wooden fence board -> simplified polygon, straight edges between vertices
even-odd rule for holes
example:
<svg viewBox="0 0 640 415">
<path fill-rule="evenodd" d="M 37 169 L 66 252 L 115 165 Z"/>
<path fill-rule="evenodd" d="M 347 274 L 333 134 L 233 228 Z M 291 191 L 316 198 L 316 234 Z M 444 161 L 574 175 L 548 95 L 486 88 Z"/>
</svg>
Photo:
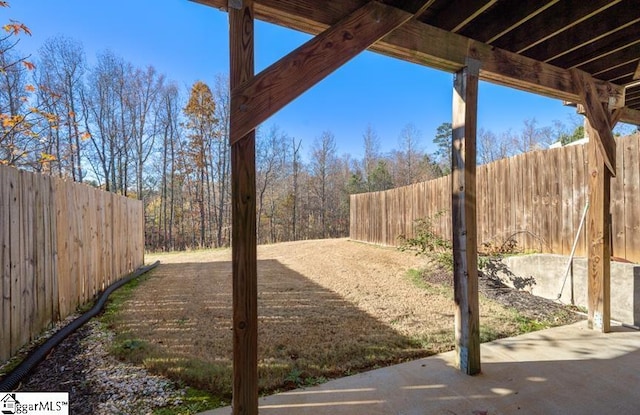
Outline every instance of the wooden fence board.
<svg viewBox="0 0 640 415">
<path fill-rule="evenodd" d="M 495 194 L 495 209 L 494 209 L 496 217 L 496 227 L 499 231 L 499 241 L 502 245 L 508 237 L 509 230 L 507 219 L 509 213 L 507 209 L 507 204 L 506 200 L 508 196 L 508 191 L 506 187 L 506 182 L 508 173 L 507 166 L 508 160 L 504 159 L 498 161 L 496 166 L 497 168 L 495 172 L 495 181 L 497 188 Z"/>
<path fill-rule="evenodd" d="M 65 316 L 70 314 L 69 305 L 69 300 L 67 297 L 69 294 L 70 252 L 68 237 L 72 233 L 69 227 L 66 188 L 65 182 L 57 181 L 55 185 L 55 195 L 56 217 L 57 229 L 55 243 L 57 247 L 58 257 L 57 265 L 58 285 L 58 290 L 57 307 L 61 316 Z"/>
<path fill-rule="evenodd" d="M 572 246 L 573 224 L 573 205 L 572 201 L 573 179 L 571 172 L 573 168 L 573 151 L 561 151 L 559 154 L 559 163 L 563 170 L 559 178 L 561 180 L 560 185 L 561 212 L 560 215 L 561 221 L 560 225 L 561 253 L 565 255 L 569 254 Z"/>
<path fill-rule="evenodd" d="M 0 165 L 0 289 L 0 361 L 4 361 L 53 322 L 65 317 L 106 287 L 106 281 L 114 282 L 143 263 L 144 223 L 141 201 L 115 196 L 87 186 L 68 182 Z M 106 265 L 118 263 L 118 268 Z"/>
<path fill-rule="evenodd" d="M 0 166 L 0 201 L 0 222 L 2 225 L 0 228 L 0 296 L 2 316 L 0 318 L 0 360 L 5 360 L 9 358 L 11 354 L 11 334 L 10 330 L 11 324 L 11 287 L 10 226 L 7 226 L 10 222 L 9 210 L 10 206 L 9 178 L 7 172 L 8 167 Z"/>
<path fill-rule="evenodd" d="M 489 228 L 483 224 L 489 223 L 488 212 L 487 207 L 489 203 L 489 194 L 487 190 L 488 172 L 485 164 L 477 167 L 476 173 L 476 194 L 477 198 L 476 202 L 477 212 L 477 228 L 479 241 L 478 248 L 481 251 L 485 250 L 483 244 L 490 240 Z M 451 233 L 446 234 L 451 238 Z"/>
<path fill-rule="evenodd" d="M 640 261 L 640 222 L 640 177 L 638 163 L 640 163 L 638 140 L 625 141 L 624 165 L 628 167 L 624 174 L 623 183 L 625 198 L 625 213 L 626 255 L 627 258 L 639 258 L 637 261 Z M 613 251 L 617 250 L 614 246 Z"/>
<path fill-rule="evenodd" d="M 49 210 L 50 226 L 50 232 L 48 240 L 50 251 L 50 262 L 51 276 L 49 280 L 51 296 L 48 300 L 50 302 L 51 312 L 51 321 L 57 321 L 62 318 L 59 307 L 59 288 L 58 284 L 60 273 L 59 275 L 58 262 L 58 247 L 57 243 L 59 230 L 57 222 L 57 210 L 55 192 L 57 188 L 55 180 L 49 178 L 49 196 L 50 206 Z"/>
<path fill-rule="evenodd" d="M 536 151 L 477 167 L 478 245 L 495 238 L 494 243 L 501 243 L 510 235 L 515 234 L 519 248 L 525 250 L 569 254 L 587 201 L 587 174 L 585 149 L 583 144 L 556 149 Z M 386 191 L 352 196 L 351 228 L 358 231 L 350 235 L 352 239 L 374 242 L 381 238 L 384 244 L 395 245 L 397 236 L 413 230 L 409 225 L 417 218 L 431 217 L 436 231 L 446 236 L 451 237 L 451 182 L 449 176 L 423 183 Z M 635 262 L 640 262 L 640 134 L 618 139 L 618 178 L 612 183 L 613 255 Z M 576 256 L 586 256 L 586 232 L 582 229 L 576 251 Z M 435 214 L 443 210 L 447 213 L 436 221 Z M 385 229 L 385 237 L 378 237 L 377 229 Z M 384 215 L 376 211 L 382 207 L 384 199 Z"/>
<path fill-rule="evenodd" d="M 50 206 L 44 204 L 45 194 L 48 188 L 45 181 L 45 176 L 39 175 L 32 175 L 34 190 L 34 216 L 33 220 L 34 230 L 34 254 L 33 258 L 34 264 L 34 297 L 35 306 L 33 312 L 34 324 L 33 333 L 40 327 L 46 326 L 47 322 L 46 301 L 46 285 L 45 262 L 45 214 Z"/>
<path fill-rule="evenodd" d="M 616 147 L 616 177 L 611 177 L 611 220 L 612 250 L 611 255 L 624 258 L 626 256 L 625 221 L 625 201 L 624 186 L 625 176 L 624 155 L 627 145 L 626 140 L 618 143 Z M 628 166 L 629 171 L 637 167 L 632 166 Z"/>
<path fill-rule="evenodd" d="M 535 177 L 535 162 L 534 157 L 524 157 L 523 162 L 523 189 L 524 203 L 526 215 L 526 220 L 524 229 L 522 230 L 525 232 L 519 235 L 523 238 L 523 243 L 525 251 L 528 251 L 538 249 L 538 242 L 535 236 L 535 231 L 534 227 L 535 223 L 534 213 L 536 208 L 534 205 L 534 193 L 535 189 L 534 185 Z"/>
<path fill-rule="evenodd" d="M 41 203 L 43 208 L 42 213 L 42 231 L 41 235 L 42 241 L 42 249 L 39 261 L 42 265 L 41 271 L 42 273 L 41 280 L 44 286 L 39 289 L 42 296 L 41 301 L 41 305 L 42 309 L 38 312 L 42 314 L 40 321 L 40 327 L 45 326 L 57 319 L 57 313 L 53 306 L 53 298 L 57 298 L 57 292 L 54 294 L 54 281 L 57 276 L 55 272 L 54 261 L 55 249 L 52 243 L 52 235 L 56 226 L 51 217 L 55 215 L 55 210 L 52 199 L 52 179 L 48 176 L 41 176 Z"/>
<path fill-rule="evenodd" d="M 526 209 L 529 207 L 524 205 L 524 194 L 525 188 L 523 174 L 523 167 L 524 158 L 521 156 L 517 156 L 511 159 L 511 176 L 512 178 L 511 193 L 513 200 L 512 208 L 513 214 L 513 229 L 512 233 L 517 244 L 517 248 L 520 249 L 524 247 L 523 238 L 524 234 L 519 233 L 526 228 L 527 214 Z"/>
<path fill-rule="evenodd" d="M 33 328 L 33 317 L 35 305 L 34 298 L 35 291 L 34 264 L 34 193 L 33 176 L 21 170 L 20 174 L 21 178 L 22 204 L 22 213 L 23 217 L 22 222 L 22 250 L 23 254 L 21 258 L 23 267 L 21 301 L 21 328 L 21 340 L 22 344 L 30 341 Z"/>
<path fill-rule="evenodd" d="M 574 239 L 580 224 L 582 214 L 588 201 L 586 177 L 586 154 L 584 146 L 572 146 L 573 164 L 572 176 L 573 186 L 573 204 L 572 208 L 573 218 L 573 225 Z M 576 250 L 576 256 L 586 256 L 587 252 L 586 237 L 586 226 L 583 225 L 583 228 L 578 236 L 579 240 Z"/>
<path fill-rule="evenodd" d="M 22 335 L 20 331 L 22 314 L 21 303 L 22 281 L 21 277 L 22 267 L 22 246 L 20 239 L 22 225 L 21 208 L 21 193 L 20 172 L 16 170 L 10 170 L 6 172 L 8 176 L 9 206 L 10 250 L 10 265 L 11 287 L 10 293 L 11 311 L 10 333 L 11 339 L 11 353 L 13 354 L 22 344 Z"/>
<path fill-rule="evenodd" d="M 560 165 L 562 149 L 553 149 L 551 152 L 552 168 L 551 172 L 556 174 L 549 174 L 550 179 L 549 183 L 550 189 L 550 200 L 552 211 L 550 220 L 551 228 L 551 238 L 552 248 L 554 252 L 563 252 L 562 225 L 561 219 L 562 217 L 562 194 L 560 178 L 564 173 L 564 165 Z"/>
</svg>

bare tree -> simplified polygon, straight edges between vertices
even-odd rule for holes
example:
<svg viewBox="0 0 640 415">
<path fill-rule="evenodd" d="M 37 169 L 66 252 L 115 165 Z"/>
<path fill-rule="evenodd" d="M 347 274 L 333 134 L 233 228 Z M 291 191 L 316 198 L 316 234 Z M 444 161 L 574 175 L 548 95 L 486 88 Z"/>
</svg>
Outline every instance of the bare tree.
<svg viewBox="0 0 640 415">
<path fill-rule="evenodd" d="M 373 191 L 373 184 L 371 179 L 381 157 L 380 152 L 380 139 L 379 137 L 371 125 L 368 125 L 363 135 L 364 147 L 364 153 L 362 165 L 365 178 L 366 177 L 367 191 Z"/>
<path fill-rule="evenodd" d="M 399 142 L 400 149 L 392 152 L 392 168 L 395 186 L 402 186 L 430 179 L 438 176 L 437 165 L 424 151 L 420 142 L 420 136 L 421 134 L 413 124 L 407 124 L 401 131 Z"/>
<path fill-rule="evenodd" d="M 214 142 L 212 146 L 212 163 L 211 163 L 213 183 L 214 187 L 213 192 L 213 204 L 216 210 L 214 218 L 216 230 L 216 246 L 221 246 L 230 242 L 230 234 L 228 230 L 230 225 L 231 218 L 230 197 L 230 154 L 229 133 L 230 111 L 229 78 L 224 75 L 218 75 L 214 84 L 215 116 L 217 123 L 217 131 L 213 138 Z M 226 238 L 223 236 L 226 229 Z"/>
<path fill-rule="evenodd" d="M 298 219 L 298 211 L 299 189 L 299 179 L 301 167 L 300 166 L 300 152 L 302 140 L 299 140 L 296 144 L 296 139 L 292 137 L 292 190 L 291 194 L 292 204 L 292 217 L 291 221 L 292 231 L 292 239 L 297 241 L 298 237 L 297 225 Z"/>
<path fill-rule="evenodd" d="M 313 180 L 312 188 L 313 192 L 319 203 L 319 208 L 318 213 L 320 225 L 318 236 L 326 239 L 328 232 L 328 213 L 330 205 L 330 199 L 332 195 L 332 184 L 330 180 L 332 173 L 336 167 L 337 158 L 336 153 L 337 152 L 334 134 L 329 131 L 325 131 L 314 142 L 312 149 L 311 173 Z"/>
<path fill-rule="evenodd" d="M 160 125 L 160 132 L 162 136 L 162 150 L 161 167 L 162 171 L 161 188 L 161 218 L 160 222 L 162 227 L 163 247 L 166 251 L 175 249 L 174 233 L 176 192 L 182 189 L 176 189 L 176 143 L 180 141 L 179 114 L 180 110 L 179 95 L 179 90 L 175 84 L 169 84 L 162 90 L 157 111 Z"/>
<path fill-rule="evenodd" d="M 144 193 L 144 166 L 153 150 L 155 142 L 155 138 L 159 131 L 161 123 L 156 110 L 164 84 L 164 76 L 159 74 L 152 66 L 148 66 L 145 70 L 137 69 L 133 72 L 129 88 L 125 92 L 127 97 L 125 101 L 126 109 L 131 127 L 131 137 L 136 183 L 136 197 L 142 201 Z"/>
<path fill-rule="evenodd" d="M 274 191 L 274 187 L 279 180 L 283 173 L 284 159 L 283 149 L 286 149 L 288 138 L 281 133 L 277 126 L 272 126 L 270 130 L 267 134 L 258 134 L 257 153 L 256 161 L 258 197 L 257 210 L 257 220 L 258 240 L 265 242 L 269 241 L 273 242 L 272 237 L 268 241 L 264 236 L 261 228 L 263 216 L 270 221 L 269 226 L 273 228 L 273 215 L 275 208 Z M 265 196 L 268 190 L 271 194 L 269 202 L 271 206 L 267 214 L 265 204 Z M 271 228 L 269 234 L 270 238 L 272 234 Z"/>
<path fill-rule="evenodd" d="M 528 119 L 523 122 L 523 127 L 519 135 L 514 135 L 512 144 L 515 154 L 546 148 L 554 141 L 553 134 L 553 130 L 549 127 L 538 127 L 536 119 Z"/>
<path fill-rule="evenodd" d="M 56 165 L 58 175 L 72 178 L 75 181 L 82 181 L 84 177 L 82 162 L 84 155 L 84 141 L 88 136 L 81 126 L 86 123 L 82 120 L 81 99 L 84 90 L 85 60 L 84 52 L 81 44 L 66 37 L 58 36 L 47 40 L 39 50 L 39 61 L 37 73 L 38 93 L 38 99 L 48 113 L 55 117 L 55 124 L 47 123 L 49 139 L 49 152 L 55 156 L 51 163 Z"/>
<path fill-rule="evenodd" d="M 511 155 L 510 148 L 513 141 L 512 135 L 509 131 L 498 137 L 494 132 L 480 128 L 477 134 L 478 140 L 477 162 L 480 164 L 484 164 L 508 157 Z"/>
<path fill-rule="evenodd" d="M 129 81 L 132 77 L 132 66 L 111 52 L 107 51 L 98 55 L 96 66 L 92 68 L 88 78 L 87 94 L 82 94 L 83 115 L 85 122 L 85 129 L 90 137 L 91 149 L 91 156 L 87 158 L 97 180 L 108 190 L 127 195 L 128 178 L 131 167 L 129 163 L 132 127 L 125 103 L 127 99 L 126 92 L 129 87 Z"/>
</svg>

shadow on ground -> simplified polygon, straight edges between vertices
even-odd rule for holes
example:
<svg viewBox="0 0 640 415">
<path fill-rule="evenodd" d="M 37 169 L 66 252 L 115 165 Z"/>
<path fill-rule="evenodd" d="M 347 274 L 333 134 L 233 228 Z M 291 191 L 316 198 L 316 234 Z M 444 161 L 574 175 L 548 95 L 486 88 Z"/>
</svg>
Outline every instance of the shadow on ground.
<svg viewBox="0 0 640 415">
<path fill-rule="evenodd" d="M 259 260 L 258 264 L 259 366 L 260 387 L 265 391 L 297 387 L 319 383 L 329 378 L 351 374 L 363 370 L 425 356 L 429 354 L 418 341 L 405 337 L 333 292 L 326 289 L 275 260 Z M 143 282 L 123 308 L 117 323 L 118 331 L 131 341 L 137 340 L 153 349 L 154 357 L 146 358 L 145 365 L 171 377 L 180 377 L 194 380 L 199 387 L 205 387 L 215 393 L 230 393 L 232 348 L 232 298 L 231 261 L 218 262 L 162 264 Z"/>
<path fill-rule="evenodd" d="M 318 414 L 346 415 L 419 414 L 568 414 L 573 415 L 598 414 L 637 414 L 640 388 L 634 387 L 640 383 L 640 332 L 616 326 L 614 332 L 606 335 L 587 330 L 585 323 L 578 323 L 570 326 L 559 327 L 482 345 L 482 374 L 472 377 L 463 374 L 453 367 L 454 354 L 450 352 L 333 381 L 317 387 L 292 391 L 263 398 L 260 402 L 260 413 L 297 415 Z M 206 413 L 212 415 L 231 414 L 228 407 Z"/>
</svg>

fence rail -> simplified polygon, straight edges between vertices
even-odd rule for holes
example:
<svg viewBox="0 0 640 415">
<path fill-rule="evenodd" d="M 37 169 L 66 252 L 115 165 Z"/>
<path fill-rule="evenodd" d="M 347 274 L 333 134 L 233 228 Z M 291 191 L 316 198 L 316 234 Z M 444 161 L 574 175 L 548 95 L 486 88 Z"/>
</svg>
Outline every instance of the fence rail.
<svg viewBox="0 0 640 415">
<path fill-rule="evenodd" d="M 587 153 L 584 144 L 531 152 L 477 167 L 476 193 L 479 249 L 488 244 L 498 245 L 510 238 L 516 239 L 519 249 L 549 253 L 569 254 L 587 201 Z M 397 245 L 399 235 L 412 236 L 414 221 L 420 218 L 435 217 L 437 212 L 445 212 L 432 223 L 441 236 L 451 237 L 451 182 L 448 176 L 426 182 L 380 192 L 352 195 L 350 210 L 350 239 L 392 246 Z M 611 183 L 612 255 L 634 262 L 640 262 L 640 133 L 617 139 L 617 172 Z M 586 235 L 582 231 L 577 249 L 577 256 L 586 256 Z"/>
<path fill-rule="evenodd" d="M 144 248 L 144 225 L 142 203 L 81 184 L 63 181 L 48 176 L 31 173 L 0 165 L 0 272 L 1 278 L 0 361 L 6 360 L 53 322 L 66 317 L 109 285 L 143 264 Z"/>
</svg>

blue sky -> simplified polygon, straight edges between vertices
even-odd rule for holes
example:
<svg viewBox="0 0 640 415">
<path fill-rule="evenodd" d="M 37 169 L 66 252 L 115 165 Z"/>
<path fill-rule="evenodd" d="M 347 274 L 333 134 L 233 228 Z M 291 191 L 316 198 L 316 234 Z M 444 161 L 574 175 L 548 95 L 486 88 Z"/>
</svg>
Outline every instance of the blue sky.
<svg viewBox="0 0 640 415">
<path fill-rule="evenodd" d="M 10 8 L 0 10 L 3 22 L 13 18 L 25 24 L 32 30 L 32 37 L 23 37 L 17 48 L 25 53 L 35 53 L 47 38 L 61 34 L 82 42 L 90 65 L 95 59 L 96 53 L 109 49 L 137 66 L 152 65 L 187 90 L 197 79 L 213 84 L 216 74 L 228 73 L 228 20 L 225 12 L 185 0 L 114 0 L 99 2 L 83 0 L 9 0 Z M 334 133 L 340 153 L 349 153 L 358 158 L 362 153 L 362 135 L 368 124 L 379 134 L 383 152 L 398 147 L 398 138 L 403 127 L 411 122 L 421 133 L 422 147 L 429 152 L 435 151 L 432 140 L 437 127 L 451 118 L 452 74 L 365 52 L 351 61 L 283 109 L 263 125 L 268 128 L 274 124 L 289 135 L 303 139 L 303 147 L 310 148 L 312 140 L 327 129 Z M 575 109 L 564 107 L 560 101 L 482 82 L 480 86 L 478 127 L 500 134 L 509 130 L 519 131 L 525 119 L 535 118 L 540 126 L 550 125 L 556 119 L 570 126 L 575 118 Z M 308 35 L 260 22 L 256 22 L 256 73 L 309 39 Z"/>
</svg>

